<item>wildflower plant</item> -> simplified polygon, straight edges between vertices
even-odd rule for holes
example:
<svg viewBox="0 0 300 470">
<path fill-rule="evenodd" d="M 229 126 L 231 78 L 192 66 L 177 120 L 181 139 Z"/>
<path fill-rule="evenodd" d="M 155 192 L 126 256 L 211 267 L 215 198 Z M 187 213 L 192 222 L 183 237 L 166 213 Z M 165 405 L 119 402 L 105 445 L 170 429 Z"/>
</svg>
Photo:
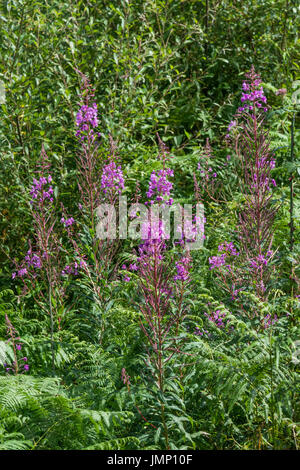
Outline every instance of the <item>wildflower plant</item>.
<svg viewBox="0 0 300 470">
<path fill-rule="evenodd" d="M 80 101 L 79 109 L 76 116 L 76 135 L 78 147 L 77 155 L 78 185 L 80 200 L 78 205 L 80 212 L 77 223 L 77 231 L 72 230 L 74 219 L 66 216 L 61 220 L 67 233 L 69 242 L 75 255 L 75 262 L 64 267 L 64 275 L 69 274 L 77 275 L 80 268 L 82 274 L 81 285 L 90 293 L 97 307 L 95 309 L 97 322 L 100 326 L 98 332 L 101 343 L 105 330 L 105 318 L 108 313 L 107 307 L 111 298 L 113 285 L 112 281 L 116 279 L 118 268 L 117 254 L 120 247 L 120 243 L 117 237 L 98 237 L 97 223 L 101 216 L 101 211 L 105 213 L 107 207 L 118 207 L 119 197 L 124 190 L 125 182 L 123 171 L 117 153 L 116 145 L 113 138 L 109 135 L 109 149 L 107 153 L 101 140 L 103 136 L 97 129 L 99 125 L 98 107 L 95 101 L 95 91 L 92 87 L 88 78 L 78 70 L 79 77 L 81 82 Z M 109 215 L 104 231 L 109 232 L 116 224 L 116 220 Z"/>
<path fill-rule="evenodd" d="M 270 139 L 265 126 L 265 115 L 268 110 L 267 100 L 263 92 L 260 76 L 256 74 L 253 67 L 243 83 L 242 101 L 244 105 L 238 109 L 237 118 L 240 127 L 238 135 L 234 141 L 235 150 L 242 169 L 241 187 L 244 195 L 244 206 L 239 213 L 239 239 L 242 253 L 249 268 L 257 296 L 263 300 L 267 295 L 267 284 L 270 277 L 270 265 L 274 254 L 272 250 L 274 220 L 278 207 L 274 202 L 272 193 L 277 184 L 272 175 L 272 171 L 275 167 L 275 161 L 274 154 L 271 150 Z"/>
<path fill-rule="evenodd" d="M 84 212 L 91 222 L 93 228 L 95 221 L 95 211 L 100 202 L 100 187 L 99 183 L 100 175 L 100 167 L 98 157 L 99 140 L 101 136 L 97 129 L 99 122 L 97 105 L 94 100 L 95 91 L 91 86 L 89 79 L 85 75 L 78 71 L 81 85 L 80 106 L 76 116 L 76 136 L 80 145 L 77 157 L 77 165 L 79 173 L 79 178 L 78 182 L 81 198 L 81 206 Z"/>
<path fill-rule="evenodd" d="M 151 374 L 154 387 L 153 391 L 157 405 L 166 449 L 170 448 L 169 430 L 166 417 L 167 397 L 170 390 L 169 381 L 172 374 L 175 358 L 182 353 L 181 348 L 184 343 L 181 329 L 187 310 L 186 298 L 189 291 L 190 275 L 192 264 L 192 259 L 188 250 L 181 249 L 181 254 L 174 263 L 174 251 L 170 242 L 165 236 L 163 220 L 159 219 L 154 228 L 151 222 L 151 214 L 157 204 L 160 209 L 173 204 L 172 192 L 173 184 L 170 179 L 174 174 L 173 170 L 167 167 L 168 159 L 167 150 L 163 142 L 159 138 L 160 153 L 163 169 L 151 172 L 146 204 L 150 207 L 149 223 L 142 226 L 142 236 L 144 240 L 139 246 L 135 255 L 135 262 L 130 264 L 128 270 L 125 264 L 126 274 L 122 281 L 130 282 L 132 275 L 142 300 L 135 304 L 141 315 L 139 319 L 140 328 L 147 340 L 147 356 L 145 362 Z"/>
<path fill-rule="evenodd" d="M 68 309 L 63 302 L 67 287 L 69 275 L 78 273 L 65 264 L 68 254 L 61 241 L 61 230 L 57 221 L 52 177 L 50 173 L 50 162 L 43 146 L 37 168 L 37 177 L 33 179 L 33 183 L 29 194 L 31 199 L 30 203 L 34 232 L 33 239 L 28 240 L 29 248 L 23 260 L 19 263 L 15 262 L 16 268 L 12 275 L 12 279 L 16 281 L 20 279 L 23 284 L 23 297 L 30 292 L 39 308 L 50 318 L 50 328 L 52 359 L 52 366 L 54 370 L 55 354 L 54 333 L 63 316 L 67 314 Z M 61 226 L 69 227 L 75 222 L 72 217 L 65 219 L 61 217 Z"/>
<path fill-rule="evenodd" d="M 277 186 L 271 172 L 275 167 L 274 155 L 271 149 L 270 138 L 265 126 L 266 114 L 269 108 L 264 93 L 260 76 L 255 71 L 253 66 L 243 82 L 241 100 L 242 104 L 239 108 L 228 128 L 226 139 L 235 154 L 236 169 L 243 198 L 241 206 L 238 212 L 237 242 L 239 246 L 238 254 L 231 241 L 218 247 L 222 253 L 209 259 L 210 267 L 215 270 L 219 279 L 225 290 L 230 293 L 232 300 L 238 299 L 242 305 L 239 293 L 244 290 L 246 285 L 250 286 L 259 300 L 266 300 L 268 296 L 268 283 L 273 270 L 272 263 L 274 256 L 272 248 L 274 219 L 278 208 L 273 199 L 273 189 Z M 233 263 L 228 263 L 228 256 L 231 255 Z M 255 317 L 260 313 L 256 311 Z"/>
</svg>

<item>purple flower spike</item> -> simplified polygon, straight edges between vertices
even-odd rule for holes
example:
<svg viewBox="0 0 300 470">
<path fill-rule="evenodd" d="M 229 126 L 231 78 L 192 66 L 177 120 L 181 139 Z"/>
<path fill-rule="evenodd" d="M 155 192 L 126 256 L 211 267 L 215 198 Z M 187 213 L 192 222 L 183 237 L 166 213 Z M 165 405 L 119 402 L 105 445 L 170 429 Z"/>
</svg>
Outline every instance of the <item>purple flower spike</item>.
<svg viewBox="0 0 300 470">
<path fill-rule="evenodd" d="M 101 182 L 101 186 L 104 193 L 121 193 L 124 188 L 124 179 L 122 170 L 121 166 L 116 165 L 115 161 L 111 160 L 103 169 L 102 173 Z"/>
<path fill-rule="evenodd" d="M 76 133 L 76 136 L 83 140 L 87 137 L 89 130 L 93 136 L 93 129 L 98 126 L 98 117 L 97 104 L 93 102 L 92 106 L 85 105 L 81 106 L 81 107 L 76 116 L 76 126 L 79 128 Z"/>
</svg>

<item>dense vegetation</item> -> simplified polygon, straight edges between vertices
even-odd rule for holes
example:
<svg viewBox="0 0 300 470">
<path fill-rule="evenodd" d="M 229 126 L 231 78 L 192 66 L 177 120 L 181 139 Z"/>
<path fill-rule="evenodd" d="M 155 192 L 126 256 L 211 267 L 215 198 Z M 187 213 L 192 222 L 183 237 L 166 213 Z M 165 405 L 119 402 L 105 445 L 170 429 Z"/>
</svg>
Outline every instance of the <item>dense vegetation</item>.
<svg viewBox="0 0 300 470">
<path fill-rule="evenodd" d="M 0 449 L 298 449 L 299 445 L 299 237 L 299 91 L 300 87 L 299 44 L 299 2 L 288 0 L 88 0 L 4 0 L 0 12 L 0 76 L 2 91 L 0 109 L 0 243 Z M 127 196 L 128 203 L 157 201 L 160 206 L 203 203 L 205 215 L 203 247 L 188 251 L 184 242 L 196 233 L 182 233 L 182 241 L 163 240 L 160 231 L 147 242 L 132 239 L 100 240 L 96 233 L 97 205 L 108 202 L 118 206 L 119 195 Z"/>
</svg>

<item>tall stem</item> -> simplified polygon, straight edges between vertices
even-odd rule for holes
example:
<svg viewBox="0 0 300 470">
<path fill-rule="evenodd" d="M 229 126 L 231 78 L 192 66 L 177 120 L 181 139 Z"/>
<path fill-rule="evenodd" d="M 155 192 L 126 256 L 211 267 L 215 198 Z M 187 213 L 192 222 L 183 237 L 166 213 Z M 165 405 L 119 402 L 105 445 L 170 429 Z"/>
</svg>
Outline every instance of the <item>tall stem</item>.
<svg viewBox="0 0 300 470">
<path fill-rule="evenodd" d="M 54 359 L 55 361 L 54 350 L 54 323 L 53 319 L 52 300 L 52 295 L 51 272 L 49 275 L 49 301 L 50 321 L 50 332 L 51 344 L 52 364 L 53 374 L 55 371 L 55 364 Z"/>
<path fill-rule="evenodd" d="M 293 173 L 292 172 L 290 179 L 290 249 L 292 252 L 294 245 L 294 223 L 293 219 L 294 207 L 294 183 L 293 179 L 294 179 Z M 294 135 L 295 117 L 295 113 L 294 111 L 293 116 L 291 128 L 291 162 L 293 166 L 294 160 Z"/>
<path fill-rule="evenodd" d="M 208 29 L 209 25 L 208 21 L 209 5 L 209 0 L 206 0 L 205 5 L 205 33 L 206 37 L 205 42 L 204 48 L 205 46 L 205 55 L 207 55 L 208 51 Z"/>
</svg>

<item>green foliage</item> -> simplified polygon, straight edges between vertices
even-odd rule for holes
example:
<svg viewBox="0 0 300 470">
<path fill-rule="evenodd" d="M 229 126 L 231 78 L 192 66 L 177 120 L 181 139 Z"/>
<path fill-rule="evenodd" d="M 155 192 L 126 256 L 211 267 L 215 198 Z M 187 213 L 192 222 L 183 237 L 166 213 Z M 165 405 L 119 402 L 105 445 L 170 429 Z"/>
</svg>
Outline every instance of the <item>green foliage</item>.
<svg viewBox="0 0 300 470">
<path fill-rule="evenodd" d="M 1 415 L 1 449 L 20 449 L 24 448 L 39 449 L 83 449 L 95 446 L 109 449 L 113 442 L 118 444 L 120 449 L 129 442 L 138 442 L 137 438 L 126 437 L 118 439 L 118 435 L 122 434 L 122 428 L 130 422 L 132 413 L 124 411 L 99 411 L 95 409 L 85 409 L 83 400 L 79 398 L 75 399 L 69 399 L 67 389 L 60 385 L 60 380 L 55 378 L 48 378 L 42 379 L 29 376 L 20 376 L 16 377 L 1 377 L 0 411 Z"/>
</svg>

